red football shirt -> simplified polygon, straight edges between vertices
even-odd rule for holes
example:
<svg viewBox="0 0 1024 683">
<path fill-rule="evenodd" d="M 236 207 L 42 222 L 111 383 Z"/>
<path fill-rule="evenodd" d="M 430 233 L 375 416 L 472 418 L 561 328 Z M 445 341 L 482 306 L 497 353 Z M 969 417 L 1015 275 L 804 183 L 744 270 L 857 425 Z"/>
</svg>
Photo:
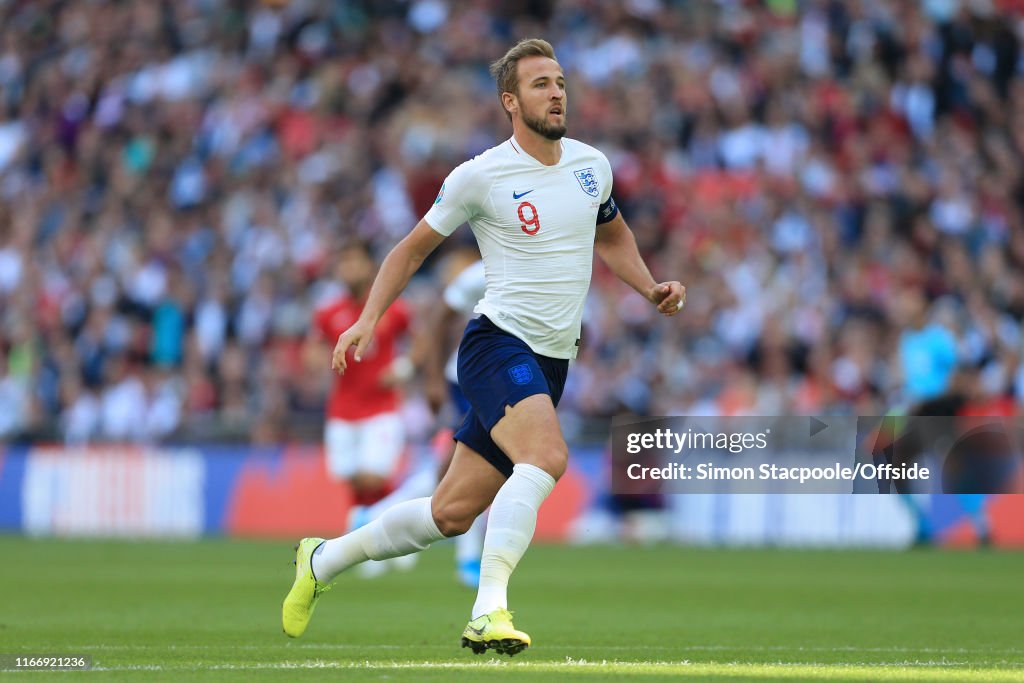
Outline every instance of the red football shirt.
<svg viewBox="0 0 1024 683">
<path fill-rule="evenodd" d="M 373 340 L 360 362 L 354 360 L 354 346 L 347 350 L 347 368 L 344 375 L 336 376 L 327 404 L 327 418 L 350 420 L 365 419 L 383 413 L 397 411 L 401 395 L 396 389 L 383 384 L 383 378 L 396 356 L 396 341 L 408 330 L 410 323 L 410 310 L 400 298 L 390 306 L 376 326 Z M 338 336 L 355 323 L 362 311 L 363 303 L 346 296 L 314 313 L 314 324 L 324 338 L 334 345 Z"/>
</svg>

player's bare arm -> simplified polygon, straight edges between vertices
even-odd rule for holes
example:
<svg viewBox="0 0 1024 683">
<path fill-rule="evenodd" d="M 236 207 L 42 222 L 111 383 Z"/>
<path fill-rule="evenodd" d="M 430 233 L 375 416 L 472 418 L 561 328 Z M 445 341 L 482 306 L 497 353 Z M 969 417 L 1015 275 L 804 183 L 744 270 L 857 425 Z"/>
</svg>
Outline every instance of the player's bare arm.
<svg viewBox="0 0 1024 683">
<path fill-rule="evenodd" d="M 405 288 L 411 277 L 419 268 L 428 255 L 444 240 L 444 236 L 435 231 L 422 219 L 409 234 L 393 248 L 384 260 L 374 281 L 366 304 L 357 322 L 339 336 L 332 358 L 332 369 L 342 375 L 347 367 L 346 352 L 351 345 L 356 347 L 354 356 L 356 361 L 361 361 L 362 355 L 372 340 L 374 329 L 386 310 Z"/>
<path fill-rule="evenodd" d="M 640 255 L 634 235 L 620 214 L 610 221 L 597 226 L 595 240 L 595 252 L 617 277 L 657 306 L 660 313 L 670 317 L 680 312 L 685 302 L 686 288 L 677 281 L 656 282 Z"/>
</svg>

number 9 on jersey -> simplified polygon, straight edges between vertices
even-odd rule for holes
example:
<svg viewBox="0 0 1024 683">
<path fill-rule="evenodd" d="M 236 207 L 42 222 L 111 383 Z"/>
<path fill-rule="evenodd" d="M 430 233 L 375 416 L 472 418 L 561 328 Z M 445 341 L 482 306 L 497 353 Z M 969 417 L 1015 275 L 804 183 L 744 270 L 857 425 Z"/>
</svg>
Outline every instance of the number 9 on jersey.
<svg viewBox="0 0 1024 683">
<path fill-rule="evenodd" d="M 522 202 L 518 207 L 518 217 L 521 222 L 521 228 L 527 235 L 535 235 L 540 229 L 539 214 L 535 206 L 529 202 Z"/>
</svg>

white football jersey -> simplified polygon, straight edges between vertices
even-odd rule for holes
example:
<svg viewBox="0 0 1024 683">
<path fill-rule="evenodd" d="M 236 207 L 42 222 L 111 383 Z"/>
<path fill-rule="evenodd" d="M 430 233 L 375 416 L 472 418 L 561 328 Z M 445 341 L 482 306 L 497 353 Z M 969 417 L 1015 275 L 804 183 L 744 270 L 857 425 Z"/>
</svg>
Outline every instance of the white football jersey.
<svg viewBox="0 0 1024 683">
<path fill-rule="evenodd" d="M 436 231 L 446 236 L 467 220 L 478 242 L 485 268 L 486 293 L 473 311 L 485 315 L 497 326 L 523 340 L 537 354 L 564 359 L 576 358 L 584 301 L 590 282 L 598 208 L 611 197 L 612 173 L 607 158 L 594 147 L 563 137 L 560 162 L 547 167 L 525 152 L 513 138 L 458 166 L 447 178 L 425 220 Z"/>
<path fill-rule="evenodd" d="M 475 261 L 460 272 L 443 291 L 443 298 L 448 307 L 457 312 L 469 317 L 478 303 L 484 296 L 486 292 L 486 273 L 483 261 Z"/>
<path fill-rule="evenodd" d="M 453 310 L 469 318 L 476 306 L 484 297 L 486 290 L 486 275 L 483 261 L 476 261 L 460 272 L 444 290 L 443 297 L 446 305 Z M 454 384 L 458 384 L 457 369 L 457 348 L 450 356 L 444 371 L 446 379 Z"/>
</svg>

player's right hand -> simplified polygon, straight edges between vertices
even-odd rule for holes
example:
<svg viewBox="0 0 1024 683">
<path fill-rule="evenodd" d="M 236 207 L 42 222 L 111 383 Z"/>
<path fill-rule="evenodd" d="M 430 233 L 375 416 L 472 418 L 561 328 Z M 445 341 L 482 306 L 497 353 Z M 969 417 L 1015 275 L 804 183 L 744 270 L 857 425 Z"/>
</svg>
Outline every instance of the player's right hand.
<svg viewBox="0 0 1024 683">
<path fill-rule="evenodd" d="M 373 325 L 367 321 L 359 320 L 339 336 L 338 340 L 332 355 L 332 369 L 339 374 L 344 374 L 347 367 L 346 353 L 350 346 L 355 346 L 354 358 L 357 362 L 361 362 L 363 355 L 373 338 Z"/>
</svg>

